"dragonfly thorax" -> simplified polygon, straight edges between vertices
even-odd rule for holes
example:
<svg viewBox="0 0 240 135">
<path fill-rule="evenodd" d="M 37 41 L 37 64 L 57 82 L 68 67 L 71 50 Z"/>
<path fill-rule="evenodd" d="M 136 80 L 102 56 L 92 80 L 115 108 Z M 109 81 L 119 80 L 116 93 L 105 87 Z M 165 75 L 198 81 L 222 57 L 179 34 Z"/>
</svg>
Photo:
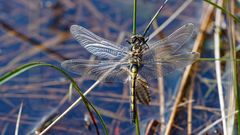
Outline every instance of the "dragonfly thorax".
<svg viewBox="0 0 240 135">
<path fill-rule="evenodd" d="M 135 35 L 131 37 L 131 39 L 129 43 L 132 45 L 131 50 L 131 55 L 132 55 L 130 59 L 130 63 L 133 65 L 135 65 L 139 67 L 140 67 L 140 64 L 142 59 L 142 55 L 145 50 L 148 49 L 148 45 L 146 43 L 147 41 L 143 36 L 139 35 Z"/>
<path fill-rule="evenodd" d="M 143 36 L 139 35 L 135 35 L 131 37 L 131 39 L 130 44 L 132 45 L 131 52 L 132 56 L 131 61 L 132 64 L 136 64 L 139 65 L 141 61 L 142 55 L 145 50 L 148 49 L 148 46 L 146 42 L 147 42 L 147 38 L 146 40 Z"/>
</svg>

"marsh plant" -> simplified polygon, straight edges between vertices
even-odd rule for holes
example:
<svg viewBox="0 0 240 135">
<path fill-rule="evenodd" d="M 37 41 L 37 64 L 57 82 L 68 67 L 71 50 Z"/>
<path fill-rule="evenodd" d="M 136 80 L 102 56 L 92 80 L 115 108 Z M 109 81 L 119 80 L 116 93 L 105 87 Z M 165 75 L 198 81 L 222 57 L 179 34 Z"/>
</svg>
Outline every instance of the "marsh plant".
<svg viewBox="0 0 240 135">
<path fill-rule="evenodd" d="M 54 112 L 45 119 L 30 133 L 40 134 L 44 134 L 50 129 L 72 109 L 80 102 L 83 101 L 88 112 L 85 119 L 86 123 L 85 125 L 89 130 L 91 124 L 99 135 L 101 133 L 109 134 L 107 126 L 98 108 L 93 105 L 86 96 L 101 82 L 122 82 L 125 86 L 124 82 L 129 81 L 130 87 L 130 102 L 131 118 L 127 119 L 135 126 L 135 134 L 148 134 L 153 133 L 170 134 L 174 122 L 174 118 L 178 119 L 177 111 L 179 114 L 186 113 L 178 109 L 182 100 L 187 99 L 182 106 L 187 107 L 187 129 L 184 133 L 193 134 L 197 133 L 202 134 L 215 132 L 227 135 L 240 133 L 240 112 L 238 112 L 240 105 L 239 101 L 238 64 L 237 54 L 239 50 L 237 44 L 237 40 L 240 34 L 235 28 L 239 28 L 240 18 L 234 14 L 236 6 L 233 1 L 227 1 L 221 0 L 215 1 L 204 0 L 207 4 L 206 13 L 203 17 L 199 33 L 194 33 L 196 27 L 191 23 L 184 24 L 166 37 L 159 40 L 154 40 L 153 37 L 157 35 L 161 37 L 159 33 L 164 26 L 167 25 L 178 16 L 183 9 L 193 0 L 186 0 L 181 7 L 164 22 L 160 27 L 156 27 L 158 17 L 168 2 L 168 0 L 165 0 L 146 26 L 142 34 L 137 33 L 137 14 L 143 11 L 137 11 L 137 0 L 133 0 L 132 32 L 127 40 L 123 45 L 104 39 L 85 28 L 78 25 L 72 25 L 70 29 L 71 34 L 80 44 L 85 50 L 97 57 L 93 59 L 72 59 L 63 61 L 61 64 L 63 68 L 51 64 L 40 62 L 34 62 L 22 65 L 12 71 L 5 74 L 0 78 L 0 86 L 24 72 L 40 66 L 52 68 L 62 74 L 70 83 L 69 91 L 76 90 L 80 96 L 70 107 L 58 116 Z M 164 91 L 159 86 L 160 99 L 159 103 L 160 109 L 160 119 L 150 118 L 155 120 L 146 127 L 146 130 L 142 131 L 140 127 L 141 125 L 139 115 L 141 106 L 138 107 L 138 103 L 145 105 L 151 105 L 151 84 L 152 80 L 157 80 L 160 85 L 164 86 L 164 82 L 162 77 L 169 75 L 179 69 L 183 73 L 176 91 L 178 93 L 175 98 L 173 106 L 169 115 L 165 111 Z M 218 91 L 221 118 L 196 131 L 192 129 L 192 117 L 195 116 L 192 111 L 194 107 L 200 109 L 193 105 L 194 99 L 193 89 L 202 89 L 195 86 L 200 84 L 212 89 L 216 87 Z M 200 53 L 204 55 L 204 49 L 199 49 L 204 41 L 208 42 L 205 33 L 212 24 L 214 31 L 214 58 L 208 58 L 200 57 Z M 80 88 L 78 84 L 67 71 L 70 71 L 91 80 L 95 80 L 91 87 L 84 92 Z M 203 62 L 208 62 L 214 61 L 216 79 L 212 83 L 211 80 L 204 76 L 207 71 L 199 69 Z M 21 116 L 24 112 L 24 101 L 20 107 L 17 119 L 15 134 L 17 134 L 21 125 Z M 188 40 L 194 36 L 196 37 L 193 48 L 188 46 Z M 220 54 L 223 44 L 230 51 L 222 51 L 224 56 Z M 222 30 L 223 18 L 225 16 L 226 28 Z M 210 89 L 205 93 L 205 98 L 212 94 Z M 212 128 L 219 123 L 221 123 L 218 130 Z M 155 32 L 148 34 L 152 26 Z M 103 133 L 99 128 L 99 121 L 103 128 Z M 225 35 L 227 39 L 225 44 L 223 40 Z M 38 42 L 37 41 L 29 39 L 32 43 Z M 215 20 L 212 16 L 215 10 Z M 62 36 L 70 32 L 66 31 Z M 28 39 L 21 35 L 22 39 Z M 168 120 L 164 120 L 167 114 Z M 196 79 L 200 83 L 195 83 Z M 58 8 L 57 4 L 54 8 Z M 7 25 L 2 25 L 8 28 Z"/>
</svg>

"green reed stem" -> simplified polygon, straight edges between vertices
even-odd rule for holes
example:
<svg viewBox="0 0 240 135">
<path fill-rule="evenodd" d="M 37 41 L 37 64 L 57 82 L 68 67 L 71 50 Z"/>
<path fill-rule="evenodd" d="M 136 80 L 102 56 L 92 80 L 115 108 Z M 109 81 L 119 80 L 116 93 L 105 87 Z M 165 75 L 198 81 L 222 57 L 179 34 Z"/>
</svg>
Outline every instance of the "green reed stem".
<svg viewBox="0 0 240 135">
<path fill-rule="evenodd" d="M 140 135 L 140 123 L 138 115 L 138 110 L 136 108 L 136 115 L 135 113 L 136 117 L 135 119 L 136 133 L 138 135 Z M 136 104 L 135 104 L 136 106 L 138 105 Z"/>
<path fill-rule="evenodd" d="M 136 35 L 136 22 L 137 8 L 137 0 L 134 0 L 133 11 L 133 29 L 132 34 L 135 35 Z"/>
<path fill-rule="evenodd" d="M 136 24 L 137 26 L 136 22 L 137 10 L 137 0 L 134 0 L 133 11 L 133 29 L 132 34 L 135 35 L 136 35 Z M 140 135 L 140 122 L 139 122 L 137 110 L 136 109 L 136 114 L 134 119 L 135 123 L 135 127 L 136 133 L 138 135 Z"/>
<path fill-rule="evenodd" d="M 217 59 L 215 58 L 199 58 L 196 60 L 205 61 L 218 61 L 216 60 L 221 61 L 233 61 L 240 62 L 240 59 L 236 59 L 222 58 Z"/>
</svg>

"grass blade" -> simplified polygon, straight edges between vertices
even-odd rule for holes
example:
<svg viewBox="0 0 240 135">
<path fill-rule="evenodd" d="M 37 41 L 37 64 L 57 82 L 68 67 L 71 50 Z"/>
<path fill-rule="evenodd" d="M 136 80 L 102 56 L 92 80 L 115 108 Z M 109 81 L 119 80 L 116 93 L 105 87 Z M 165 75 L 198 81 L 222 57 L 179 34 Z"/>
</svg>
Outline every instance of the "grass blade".
<svg viewBox="0 0 240 135">
<path fill-rule="evenodd" d="M 146 27 L 143 34 L 143 37 L 145 37 L 149 29 L 153 22 L 158 16 L 161 11 L 168 1 L 169 0 L 165 0 L 163 4 L 162 4 L 158 10 L 152 18 L 151 20 Z"/>
<path fill-rule="evenodd" d="M 203 0 L 206 2 L 221 10 L 223 10 L 221 11 L 229 15 L 236 21 L 239 23 L 240 23 L 240 18 L 239 18 L 224 8 L 209 0 Z"/>
<path fill-rule="evenodd" d="M 91 112 L 90 107 L 94 110 L 99 118 L 102 125 L 104 129 L 106 135 L 108 132 L 105 124 L 100 114 L 95 108 L 87 99 L 83 94 L 77 84 L 71 76 L 66 72 L 60 68 L 53 65 L 47 63 L 37 62 L 33 62 L 21 66 L 11 72 L 10 72 L 6 74 L 1 77 L 0 78 L 0 85 L 4 84 L 4 83 L 20 74 L 32 68 L 42 66 L 46 67 L 50 67 L 58 71 L 64 75 L 72 84 L 75 89 L 80 95 L 83 100 L 83 101 L 89 112 L 90 114 Z M 43 131 L 43 132 L 45 131 L 46 132 L 49 128 L 48 129 Z M 54 124 L 49 124 L 52 125 Z"/>
<path fill-rule="evenodd" d="M 9 72 L 1 77 L 0 80 L 0 85 L 4 84 L 6 82 L 12 78 L 30 69 L 37 66 L 38 65 L 35 65 L 39 63 L 31 63 L 23 65 L 11 72 Z"/>
</svg>

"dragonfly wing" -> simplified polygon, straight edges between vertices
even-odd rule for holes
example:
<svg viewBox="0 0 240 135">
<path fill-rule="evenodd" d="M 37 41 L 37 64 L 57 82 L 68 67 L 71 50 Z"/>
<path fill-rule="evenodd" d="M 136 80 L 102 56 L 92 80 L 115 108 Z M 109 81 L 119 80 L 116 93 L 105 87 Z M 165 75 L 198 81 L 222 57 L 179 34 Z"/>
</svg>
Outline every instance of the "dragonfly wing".
<svg viewBox="0 0 240 135">
<path fill-rule="evenodd" d="M 136 80 L 136 88 L 135 86 L 136 92 L 136 96 L 139 102 L 145 105 L 149 105 L 149 104 L 151 100 L 149 87 L 147 81 L 143 78 L 138 75 L 137 79 Z"/>
<path fill-rule="evenodd" d="M 156 78 L 164 76 L 172 72 L 177 70 L 181 70 L 188 65 L 192 64 L 193 63 L 199 58 L 200 54 L 196 52 L 186 52 L 188 53 L 180 54 L 170 55 L 170 56 L 162 58 L 163 59 L 157 58 L 159 59 L 149 59 L 148 61 L 144 61 L 143 60 L 141 69 L 139 70 L 139 74 L 144 78 L 149 81 L 153 79 L 158 79 Z"/>
<path fill-rule="evenodd" d="M 72 25 L 70 29 L 71 34 L 72 34 L 77 41 L 86 49 L 91 53 L 98 57 L 110 59 L 121 59 L 127 55 L 128 53 L 129 48 L 125 47 L 119 45 L 119 46 L 116 45 L 110 41 L 104 39 L 98 36 L 86 29 L 80 26 L 76 25 Z"/>
<path fill-rule="evenodd" d="M 162 58 L 160 57 L 165 57 L 171 55 L 185 52 L 189 52 L 189 48 L 187 46 L 183 46 L 186 41 L 191 37 L 194 29 L 194 25 L 190 23 L 187 24 L 181 27 L 174 32 L 170 35 L 164 39 L 152 43 L 148 43 L 149 47 L 148 51 L 147 49 L 143 56 L 143 59 L 148 59 L 153 55 L 157 55 L 153 57 L 155 57 Z"/>
<path fill-rule="evenodd" d="M 86 77 L 86 79 L 97 80 L 101 77 L 107 72 L 109 72 L 104 81 L 114 82 L 117 81 L 122 81 L 128 77 L 128 73 L 125 70 L 129 68 L 129 64 L 128 61 L 124 61 L 120 62 L 117 60 L 89 60 L 77 59 L 73 59 L 71 60 L 67 60 L 61 63 L 62 67 L 72 72 L 82 76 Z M 108 71 L 111 70 L 111 72 Z"/>
</svg>

